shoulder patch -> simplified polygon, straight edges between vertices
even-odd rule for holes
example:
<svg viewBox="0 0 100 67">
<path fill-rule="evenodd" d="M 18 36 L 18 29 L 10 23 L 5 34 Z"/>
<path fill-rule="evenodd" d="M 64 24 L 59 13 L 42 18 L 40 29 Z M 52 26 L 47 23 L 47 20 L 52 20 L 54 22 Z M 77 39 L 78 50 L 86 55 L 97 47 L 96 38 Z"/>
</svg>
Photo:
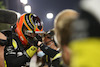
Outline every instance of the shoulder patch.
<svg viewBox="0 0 100 67">
<path fill-rule="evenodd" d="M 16 48 L 17 50 L 18 45 L 17 47 L 17 43 L 13 38 L 12 40 L 12 44 L 15 50 Z"/>
</svg>

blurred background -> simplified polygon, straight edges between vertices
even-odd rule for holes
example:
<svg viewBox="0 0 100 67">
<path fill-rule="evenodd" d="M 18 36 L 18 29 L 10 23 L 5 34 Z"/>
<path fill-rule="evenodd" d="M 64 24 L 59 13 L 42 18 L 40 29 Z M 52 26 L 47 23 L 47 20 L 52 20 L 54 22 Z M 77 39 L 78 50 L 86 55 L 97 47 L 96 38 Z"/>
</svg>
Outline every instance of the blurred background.
<svg viewBox="0 0 100 67">
<path fill-rule="evenodd" d="M 47 31 L 53 28 L 54 27 L 53 23 L 54 25 L 54 19 L 57 14 L 64 9 L 73 9 L 78 11 L 78 6 L 79 0 L 0 0 L 0 8 L 3 9 L 8 9 L 13 10 L 19 13 L 20 14 L 26 13 L 26 12 L 28 13 L 32 12 L 30 13 L 34 13 L 40 17 L 44 23 L 44 31 Z"/>
</svg>

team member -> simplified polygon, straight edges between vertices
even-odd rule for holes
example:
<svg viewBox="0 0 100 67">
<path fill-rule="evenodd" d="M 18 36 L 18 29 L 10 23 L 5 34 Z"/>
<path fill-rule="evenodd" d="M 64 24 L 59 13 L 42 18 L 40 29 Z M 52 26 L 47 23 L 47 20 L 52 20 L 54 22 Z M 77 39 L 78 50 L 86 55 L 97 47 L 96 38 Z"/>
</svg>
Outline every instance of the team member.
<svg viewBox="0 0 100 67">
<path fill-rule="evenodd" d="M 80 15 L 79 19 L 74 23 L 73 23 L 71 27 L 73 31 L 72 32 L 73 34 L 71 34 L 71 39 L 72 39 L 69 44 L 73 53 L 73 55 L 71 61 L 71 65 L 69 66 L 74 67 L 100 67 L 100 51 L 99 53 L 100 49 L 100 10 L 98 6 L 100 6 L 100 1 L 98 0 L 81 0 L 80 5 L 81 12 Z M 74 33 L 75 33 L 77 34 L 74 35 Z"/>
<path fill-rule="evenodd" d="M 63 67 L 64 66 L 62 61 L 61 60 L 61 53 L 58 48 L 55 44 L 54 40 L 53 39 L 54 35 L 54 31 L 52 30 L 48 32 L 45 36 L 44 41 L 44 45 L 43 43 L 39 41 L 38 44 L 38 45 L 45 55 L 51 58 L 52 60 L 51 61 L 51 65 L 48 67 L 53 67 L 51 66 L 56 67 Z"/>
<path fill-rule="evenodd" d="M 15 11 L 5 9 L 4 11 L 4 9 L 0 9 L 0 31 L 3 30 L 11 28 L 10 27 L 9 23 L 10 24 L 14 24 L 12 23 L 16 22 L 17 18 L 17 15 Z M 0 32 L 0 67 L 4 67 L 4 50 L 7 38 L 5 35 Z"/>
<path fill-rule="evenodd" d="M 78 17 L 78 12 L 74 10 L 70 9 L 65 9 L 67 10 L 64 10 L 59 13 L 58 14 L 55 19 L 54 22 L 55 33 L 57 41 L 57 42 L 61 48 L 62 52 L 62 57 L 65 64 L 68 65 L 70 64 L 70 56 L 71 50 L 70 50 L 68 45 L 70 40 L 71 31 L 73 31 L 69 28 L 71 27 L 71 23 L 73 23 Z M 75 34 L 74 32 L 73 34 Z"/>
<path fill-rule="evenodd" d="M 7 37 L 6 39 L 6 35 L 5 37 L 4 34 L 0 33 L 0 67 L 4 67 L 4 50 L 5 46 L 4 46 L 3 42 L 6 41 Z"/>
<path fill-rule="evenodd" d="M 54 30 L 51 30 L 49 31 L 43 35 L 43 42 L 44 44 L 52 49 L 60 51 L 58 50 L 60 49 L 58 49 L 54 40 Z M 42 57 L 42 63 L 43 61 L 42 66 L 46 66 L 50 67 L 51 65 L 51 61 L 52 61 L 49 55 L 46 55 L 43 51 L 39 49 L 39 51 L 37 53 L 38 56 L 41 57 Z"/>
</svg>

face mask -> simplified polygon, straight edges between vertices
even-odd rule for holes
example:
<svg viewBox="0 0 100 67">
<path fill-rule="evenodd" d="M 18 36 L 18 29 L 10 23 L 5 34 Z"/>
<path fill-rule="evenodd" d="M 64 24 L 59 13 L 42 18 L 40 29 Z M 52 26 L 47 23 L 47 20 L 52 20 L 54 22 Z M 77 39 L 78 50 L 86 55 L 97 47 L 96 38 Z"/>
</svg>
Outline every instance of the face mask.
<svg viewBox="0 0 100 67">
<path fill-rule="evenodd" d="M 38 57 L 42 57 L 46 54 L 42 51 L 39 51 L 37 54 Z"/>
</svg>

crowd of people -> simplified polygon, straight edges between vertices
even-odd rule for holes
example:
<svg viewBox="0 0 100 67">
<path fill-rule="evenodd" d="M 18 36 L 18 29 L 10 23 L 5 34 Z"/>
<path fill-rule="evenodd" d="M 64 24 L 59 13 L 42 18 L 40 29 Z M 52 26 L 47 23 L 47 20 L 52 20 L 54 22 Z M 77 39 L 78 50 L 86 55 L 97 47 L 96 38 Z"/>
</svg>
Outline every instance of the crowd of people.
<svg viewBox="0 0 100 67">
<path fill-rule="evenodd" d="M 72 9 L 67 9 L 63 10 L 57 14 L 54 20 L 54 28 L 46 32 L 43 29 L 43 23 L 41 19 L 35 14 L 29 13 L 25 13 L 21 15 L 19 19 L 18 18 L 15 24 L 10 28 L 12 29 L 6 30 L 2 30 L 0 33 L 0 67 L 30 67 L 30 61 L 31 59 L 34 55 L 37 56 L 36 60 L 37 58 L 36 64 L 38 64 L 38 67 L 100 67 L 100 44 L 100 12 L 99 7 L 97 10 L 98 0 L 91 0 L 85 1 L 87 0 L 82 0 L 80 3 L 80 12 L 77 11 Z M 40 63 L 42 64 L 39 64 Z"/>
</svg>

